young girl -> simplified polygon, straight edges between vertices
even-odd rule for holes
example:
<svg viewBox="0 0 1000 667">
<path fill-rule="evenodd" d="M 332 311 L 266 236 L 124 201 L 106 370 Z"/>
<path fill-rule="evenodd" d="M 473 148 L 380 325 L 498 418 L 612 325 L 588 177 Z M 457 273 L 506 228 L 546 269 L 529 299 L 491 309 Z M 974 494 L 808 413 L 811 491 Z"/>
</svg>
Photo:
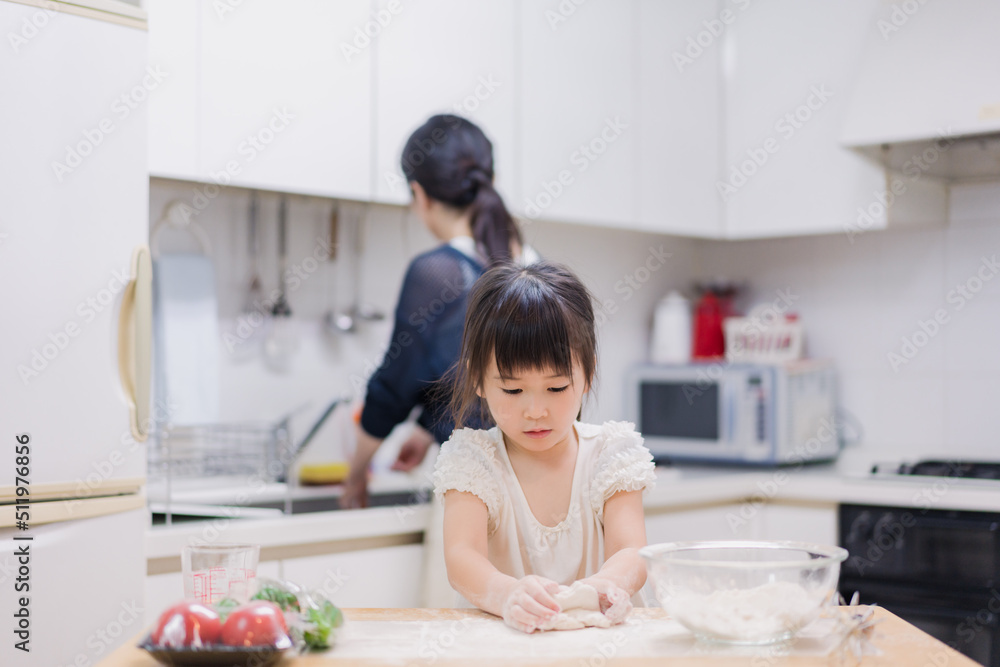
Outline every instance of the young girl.
<svg viewBox="0 0 1000 667">
<path fill-rule="evenodd" d="M 489 269 L 476 283 L 470 295 L 453 399 L 457 429 L 443 446 L 435 467 L 435 492 L 444 497 L 444 544 L 449 582 L 465 599 L 525 633 L 551 626 L 560 608 L 554 596 L 562 586 L 581 581 L 597 589 L 606 619 L 620 623 L 635 604 L 643 604 L 638 594 L 647 572 L 637 550 L 646 544 L 641 492 L 655 481 L 653 459 L 631 424 L 612 421 L 599 426 L 578 422 L 583 397 L 593 385 L 596 368 L 596 339 L 591 295 L 570 270 L 557 264 L 541 262 L 526 267 L 506 264 Z M 488 430 L 460 428 L 472 415 L 497 426 Z"/>
</svg>

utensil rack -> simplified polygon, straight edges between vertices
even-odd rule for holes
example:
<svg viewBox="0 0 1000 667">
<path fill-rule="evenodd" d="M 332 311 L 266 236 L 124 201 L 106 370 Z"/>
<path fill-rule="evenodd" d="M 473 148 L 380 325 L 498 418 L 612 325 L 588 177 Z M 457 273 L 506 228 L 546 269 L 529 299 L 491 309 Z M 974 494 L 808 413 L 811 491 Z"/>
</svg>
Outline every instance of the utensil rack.
<svg viewBox="0 0 1000 667">
<path fill-rule="evenodd" d="M 231 476 L 259 479 L 268 482 L 278 481 L 285 473 L 293 454 L 287 419 L 275 424 L 254 423 L 216 424 L 189 426 L 160 426 L 154 431 L 148 452 L 148 476 L 150 480 L 161 480 Z"/>
</svg>

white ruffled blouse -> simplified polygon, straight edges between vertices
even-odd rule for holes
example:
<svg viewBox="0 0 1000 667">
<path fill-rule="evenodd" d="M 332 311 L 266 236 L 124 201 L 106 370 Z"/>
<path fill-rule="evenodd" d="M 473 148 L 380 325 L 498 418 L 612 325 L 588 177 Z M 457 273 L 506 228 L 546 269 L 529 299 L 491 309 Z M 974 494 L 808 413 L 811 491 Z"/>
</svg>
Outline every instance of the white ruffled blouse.
<svg viewBox="0 0 1000 667">
<path fill-rule="evenodd" d="M 567 517 L 555 526 L 542 525 L 533 515 L 508 458 L 502 435 L 497 427 L 488 430 L 458 429 L 443 446 L 436 462 L 434 475 L 435 493 L 439 496 L 452 489 L 471 493 L 483 500 L 488 512 L 488 541 L 489 559 L 501 572 L 517 578 L 532 574 L 544 576 L 564 585 L 596 573 L 605 561 L 603 519 L 605 502 L 617 492 L 652 489 L 655 478 L 652 457 L 632 423 L 608 422 L 598 425 L 575 422 L 579 445 Z M 637 593 L 632 602 L 642 602 Z"/>
</svg>

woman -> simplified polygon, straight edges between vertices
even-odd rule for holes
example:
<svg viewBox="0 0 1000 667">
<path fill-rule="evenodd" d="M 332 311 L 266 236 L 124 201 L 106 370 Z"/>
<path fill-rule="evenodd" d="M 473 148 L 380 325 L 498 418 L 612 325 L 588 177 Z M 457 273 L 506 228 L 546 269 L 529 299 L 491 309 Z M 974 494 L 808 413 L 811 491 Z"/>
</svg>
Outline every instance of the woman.
<svg viewBox="0 0 1000 667">
<path fill-rule="evenodd" d="M 442 245 L 415 258 L 407 269 L 395 315 L 394 332 L 385 359 L 370 379 L 357 433 L 357 445 L 341 501 L 342 507 L 367 507 L 367 470 L 374 453 L 396 425 L 406 420 L 415 405 L 423 406 L 414 435 L 404 444 L 393 469 L 410 470 L 422 461 L 431 443 L 446 441 L 455 426 L 448 407 L 450 396 L 437 383 L 458 358 L 468 295 L 473 283 L 490 265 L 513 260 L 527 264 L 538 260 L 538 254 L 524 244 L 520 231 L 494 187 L 492 144 L 474 123 L 453 115 L 435 115 L 411 135 L 401 157 L 401 167 L 411 189 L 413 209 Z"/>
</svg>

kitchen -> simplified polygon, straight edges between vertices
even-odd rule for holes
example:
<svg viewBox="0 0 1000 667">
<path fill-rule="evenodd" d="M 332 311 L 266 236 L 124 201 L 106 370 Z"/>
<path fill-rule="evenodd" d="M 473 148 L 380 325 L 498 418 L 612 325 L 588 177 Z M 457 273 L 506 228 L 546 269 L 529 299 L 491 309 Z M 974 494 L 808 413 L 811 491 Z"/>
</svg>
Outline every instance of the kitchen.
<svg viewBox="0 0 1000 667">
<path fill-rule="evenodd" d="M 39 477 L 68 480 L 87 501 L 102 500 L 108 480 L 146 478 L 146 446 L 122 436 L 122 399 L 94 397 L 94 378 L 118 391 L 117 367 L 107 361 L 123 288 L 114 277 L 137 245 L 148 243 L 155 253 L 194 248 L 211 256 L 218 347 L 207 351 L 210 398 L 198 404 L 218 424 L 289 422 L 296 443 L 335 397 L 361 398 L 365 379 L 382 357 L 406 264 L 436 242 L 412 212 L 398 163 L 401 143 L 433 111 L 451 111 L 475 119 L 495 142 L 498 188 L 524 225 L 526 239 L 545 257 L 572 265 L 598 298 L 601 350 L 597 393 L 584 405 L 587 421 L 623 418 L 625 371 L 646 358 L 653 312 L 666 293 L 722 277 L 741 286 L 739 312 L 786 294 L 805 329 L 808 356 L 835 361 L 840 415 L 849 441 L 834 467 L 786 472 L 692 467 L 660 468 L 661 483 L 646 499 L 649 542 L 745 537 L 839 543 L 838 512 L 841 504 L 997 512 L 1000 504 L 987 482 L 867 480 L 871 465 L 934 458 L 991 460 L 999 358 L 991 338 L 1000 172 L 988 149 L 996 142 L 996 75 L 988 51 L 991 6 L 969 1 L 947 12 L 930 3 L 857 2 L 821 9 L 789 3 L 558 2 L 482 7 L 458 2 L 416 13 L 403 2 L 314 3 L 150 2 L 118 13 L 142 27 L 98 33 L 108 46 L 68 74 L 51 69 L 96 37 L 81 31 L 98 21 L 68 13 L 88 3 L 7 3 L 10 87 L 26 93 L 6 125 L 20 128 L 28 117 L 62 128 L 58 138 L 38 134 L 45 191 L 33 191 L 0 218 L 9 281 L 37 286 L 11 295 L 12 312 L 37 313 L 38 324 L 4 332 L 15 374 L 3 384 L 5 432 L 57 443 L 87 432 L 108 438 L 99 455 L 59 468 L 57 453 L 33 463 Z M 385 446 L 374 467 L 390 506 L 353 513 L 213 521 L 146 528 L 143 508 L 103 546 L 146 555 L 147 562 L 125 567 L 142 581 L 144 615 L 105 649 L 130 638 L 180 595 L 180 547 L 203 529 L 262 544 L 261 573 L 331 587 L 343 607 L 421 607 L 428 603 L 422 559 L 431 510 L 395 497 L 426 498 L 427 468 L 408 476 L 386 472 L 394 453 Z M 286 294 L 292 316 L 254 327 L 246 307 L 255 266 L 265 296 L 278 288 L 280 211 L 285 200 L 288 261 L 298 284 Z M 117 602 L 100 611 L 57 662 L 103 659 L 87 638 L 122 613 Z M 318 434 L 300 461 L 318 463 L 339 456 L 343 409 Z M 27 253 L 17 253 L 27 221 L 81 219 L 88 231 L 36 226 Z M 910 139 L 939 140 L 949 124 L 956 135 L 983 133 L 983 141 L 913 150 Z M 89 282 L 67 292 L 65 272 L 44 271 L 43 248 Z M 65 623 L 37 603 L 36 642 Z M 23 160 L 6 160 L 6 181 L 30 189 Z M 168 204 L 178 200 L 189 208 L 190 228 L 172 224 Z M 125 162 L 96 181 L 95 164 L 114 151 Z M 356 313 L 352 332 L 342 332 L 330 314 Z M 59 557 L 35 544 L 36 569 Z M 931 42 L 950 58 L 915 59 Z M 256 196 L 257 244 L 250 243 L 250 210 Z M 30 302 L 66 291 L 43 312 Z M 981 172 L 951 176 L 936 171 L 978 166 Z M 126 144 L 148 145 L 148 155 L 126 154 Z M 109 73 L 101 88 L 88 83 L 97 71 Z M 85 590 L 69 572 L 64 590 Z M 87 253 L 101 254 L 102 268 L 95 272 Z M 50 195 L 51 207 L 40 218 L 37 205 Z M 896 62 L 916 63 L 912 72 L 893 69 Z M 882 143 L 904 141 L 883 157 Z M 152 402 L 152 417 L 171 408 Z M 331 244 L 334 211 L 339 242 Z"/>
</svg>

